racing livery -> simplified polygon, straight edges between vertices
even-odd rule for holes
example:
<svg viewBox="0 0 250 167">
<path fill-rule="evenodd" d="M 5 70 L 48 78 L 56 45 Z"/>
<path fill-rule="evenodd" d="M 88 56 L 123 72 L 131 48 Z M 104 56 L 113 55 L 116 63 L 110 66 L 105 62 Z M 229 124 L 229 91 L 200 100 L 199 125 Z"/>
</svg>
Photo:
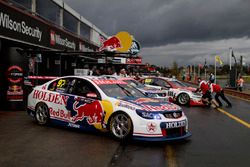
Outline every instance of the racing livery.
<svg viewBox="0 0 250 167">
<path fill-rule="evenodd" d="M 188 122 L 187 118 L 182 110 L 179 106 L 169 102 L 160 102 L 159 100 L 146 97 L 143 93 L 121 80 L 115 80 L 103 79 L 95 77 L 68 76 L 55 79 L 40 86 L 35 87 L 28 97 L 28 114 L 33 117 L 38 124 L 43 125 L 53 122 L 65 126 L 85 130 L 110 132 L 112 136 L 119 140 L 123 140 L 131 137 L 138 140 L 163 141 L 182 139 L 192 136 L 188 130 Z"/>
<path fill-rule="evenodd" d="M 167 92 L 167 96 L 169 96 L 169 100 L 172 102 L 175 102 L 181 105 L 205 105 L 202 101 L 202 97 L 201 93 L 197 93 L 195 92 L 196 88 L 186 86 L 185 84 L 176 79 L 163 77 L 157 77 L 151 76 L 153 77 L 146 77 L 142 79 L 141 78 L 141 83 L 145 84 L 147 86 L 157 88 L 161 90 L 165 90 Z"/>
</svg>

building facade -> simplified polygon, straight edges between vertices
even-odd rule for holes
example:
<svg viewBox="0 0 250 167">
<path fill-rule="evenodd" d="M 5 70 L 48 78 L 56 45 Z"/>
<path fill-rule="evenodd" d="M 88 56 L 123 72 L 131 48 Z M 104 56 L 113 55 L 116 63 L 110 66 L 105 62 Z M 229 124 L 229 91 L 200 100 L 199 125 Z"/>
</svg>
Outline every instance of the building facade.
<svg viewBox="0 0 250 167">
<path fill-rule="evenodd" d="M 71 8 L 67 4 L 60 0 L 2 0 L 0 3 L 0 55 L 1 59 L 0 64 L 0 110 L 17 109 L 24 109 L 27 91 L 24 85 L 26 77 L 31 75 L 40 76 L 49 76 L 74 75 L 74 68 L 83 68 L 84 62 L 78 59 L 80 57 L 65 56 L 49 53 L 30 55 L 20 52 L 22 49 L 33 50 L 41 50 L 58 51 L 62 50 L 77 51 L 97 51 L 101 44 L 100 39 L 107 38 L 107 35 L 100 30 L 93 24 L 86 19 Z"/>
</svg>

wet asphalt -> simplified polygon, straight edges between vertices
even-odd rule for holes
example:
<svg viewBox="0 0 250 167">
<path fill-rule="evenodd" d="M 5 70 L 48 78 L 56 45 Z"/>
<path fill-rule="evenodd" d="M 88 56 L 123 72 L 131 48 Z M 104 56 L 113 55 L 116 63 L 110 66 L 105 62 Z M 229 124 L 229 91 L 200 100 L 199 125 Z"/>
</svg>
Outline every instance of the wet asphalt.
<svg viewBox="0 0 250 167">
<path fill-rule="evenodd" d="M 46 166 L 66 166 L 103 167 L 136 167 L 140 166 L 151 167 L 165 166 L 172 167 L 223 167 L 244 167 L 250 165 L 250 129 L 238 121 L 219 111 L 211 108 L 193 107 L 182 107 L 189 119 L 189 128 L 192 134 L 190 138 L 182 141 L 157 143 L 153 142 L 130 141 L 125 143 L 121 143 L 113 139 L 108 134 L 98 133 L 89 133 L 71 129 L 51 125 L 47 126 L 39 126 L 27 115 L 25 111 L 0 111 L 0 167 L 16 166 L 21 167 Z M 232 115 L 245 122 L 250 123 L 250 103 L 230 97 L 233 107 L 231 108 L 222 107 L 222 110 Z"/>
</svg>

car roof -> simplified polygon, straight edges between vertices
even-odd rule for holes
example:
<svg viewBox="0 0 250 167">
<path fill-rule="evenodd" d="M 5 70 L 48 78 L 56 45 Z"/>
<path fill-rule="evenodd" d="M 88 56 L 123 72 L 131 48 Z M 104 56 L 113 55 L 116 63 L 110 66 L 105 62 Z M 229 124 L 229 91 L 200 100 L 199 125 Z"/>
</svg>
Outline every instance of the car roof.
<svg viewBox="0 0 250 167">
<path fill-rule="evenodd" d="M 130 77 L 125 77 L 113 75 L 102 75 L 100 76 L 99 77 L 99 78 L 104 79 L 113 79 L 126 80 L 134 80 L 134 78 Z"/>
<path fill-rule="evenodd" d="M 112 78 L 108 78 L 101 76 L 81 76 L 71 75 L 69 76 L 65 76 L 59 77 L 56 79 L 65 78 L 74 78 L 85 79 L 89 81 L 93 81 L 91 82 L 95 81 L 93 82 L 100 80 L 98 81 L 102 81 L 106 80 L 104 81 L 121 80 L 119 79 Z M 126 83 L 125 81 L 124 83 Z"/>
<path fill-rule="evenodd" d="M 150 78 L 157 78 L 169 81 L 177 81 L 177 79 L 175 78 L 163 77 L 151 76 L 147 77 L 148 76 L 144 77 L 143 78 L 143 79 Z"/>
</svg>

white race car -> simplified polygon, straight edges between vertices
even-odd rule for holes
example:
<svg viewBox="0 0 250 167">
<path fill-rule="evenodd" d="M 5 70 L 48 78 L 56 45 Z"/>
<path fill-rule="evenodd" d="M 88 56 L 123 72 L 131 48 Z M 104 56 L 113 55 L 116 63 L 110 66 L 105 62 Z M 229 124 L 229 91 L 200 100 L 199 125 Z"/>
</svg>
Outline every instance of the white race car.
<svg viewBox="0 0 250 167">
<path fill-rule="evenodd" d="M 169 100 L 173 102 L 175 102 L 181 105 L 205 105 L 202 101 L 202 95 L 201 93 L 197 93 L 195 92 L 196 88 L 190 87 L 187 86 L 178 80 L 177 79 L 162 77 L 155 77 L 153 76 L 149 77 L 145 77 L 139 81 L 149 87 L 157 88 L 161 90 L 165 90 L 167 92 L 167 96 L 169 96 Z"/>
<path fill-rule="evenodd" d="M 149 86 L 147 86 L 134 79 L 131 77 L 123 77 L 111 75 L 103 75 L 99 77 L 101 78 L 110 79 L 116 79 L 121 80 L 129 84 L 129 85 L 133 86 L 142 92 L 148 97 L 152 98 L 159 99 L 162 101 L 169 101 L 169 97 L 167 95 L 166 91 L 160 90 L 160 89 Z"/>
<path fill-rule="evenodd" d="M 28 97 L 28 113 L 35 119 L 38 124 L 43 125 L 53 122 L 64 126 L 86 130 L 90 130 L 109 131 L 116 139 L 123 140 L 131 137 L 138 140 L 163 141 L 182 139 L 192 136 L 188 130 L 188 120 L 181 108 L 173 103 L 165 102 L 160 102 L 155 99 L 148 98 L 138 90 L 121 80 L 110 80 L 93 77 L 67 76 L 55 79 L 40 86 L 35 87 Z"/>
</svg>

